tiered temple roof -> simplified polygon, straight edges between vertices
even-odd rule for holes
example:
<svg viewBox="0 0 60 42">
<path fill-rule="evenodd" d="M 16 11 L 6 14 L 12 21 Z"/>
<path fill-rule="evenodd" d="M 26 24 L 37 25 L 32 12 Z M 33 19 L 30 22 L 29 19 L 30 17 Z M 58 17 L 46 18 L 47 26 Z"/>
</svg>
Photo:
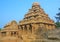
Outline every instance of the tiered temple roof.
<svg viewBox="0 0 60 42">
<path fill-rule="evenodd" d="M 39 3 L 35 2 L 32 4 L 32 8 L 30 9 L 29 10 L 27 14 L 25 16 L 23 20 L 19 22 L 21 26 L 23 24 L 24 24 L 37 23 L 43 23 L 50 24 L 54 24 L 54 21 L 49 18 L 48 13 L 47 15 L 41 7 L 40 7 Z"/>
</svg>

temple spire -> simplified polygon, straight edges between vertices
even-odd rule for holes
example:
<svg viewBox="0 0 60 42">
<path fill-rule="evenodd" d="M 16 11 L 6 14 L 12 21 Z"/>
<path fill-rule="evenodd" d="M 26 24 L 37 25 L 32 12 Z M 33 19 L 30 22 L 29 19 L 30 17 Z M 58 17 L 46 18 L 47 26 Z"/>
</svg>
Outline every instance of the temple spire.
<svg viewBox="0 0 60 42">
<path fill-rule="evenodd" d="M 33 5 L 34 6 L 35 5 L 39 5 L 39 3 L 38 2 L 34 2 Z"/>
</svg>

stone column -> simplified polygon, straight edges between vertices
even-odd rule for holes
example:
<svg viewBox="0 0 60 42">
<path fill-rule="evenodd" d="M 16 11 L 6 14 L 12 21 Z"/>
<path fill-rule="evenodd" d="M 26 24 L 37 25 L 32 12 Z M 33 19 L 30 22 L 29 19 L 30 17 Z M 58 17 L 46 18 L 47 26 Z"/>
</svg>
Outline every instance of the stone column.
<svg viewBox="0 0 60 42">
<path fill-rule="evenodd" d="M 50 25 L 48 23 L 48 30 L 50 30 Z"/>
<path fill-rule="evenodd" d="M 20 31 L 22 27 L 19 25 L 18 29 L 19 28 Z"/>
<path fill-rule="evenodd" d="M 27 25 L 25 25 L 25 31 L 27 31 Z"/>
<path fill-rule="evenodd" d="M 28 30 L 26 29 L 28 29 L 27 25 L 24 25 L 23 27 L 23 31 L 24 35 L 27 34 Z"/>
<path fill-rule="evenodd" d="M 42 22 L 40 25 L 41 28 L 45 28 L 44 24 Z"/>
<path fill-rule="evenodd" d="M 48 25 L 46 23 L 46 28 L 49 29 Z"/>
<path fill-rule="evenodd" d="M 48 28 L 51 30 L 51 26 L 49 24 Z"/>
<path fill-rule="evenodd" d="M 40 27 L 42 27 L 42 24 L 40 24 Z"/>
<path fill-rule="evenodd" d="M 27 25 L 27 31 L 29 31 L 30 25 Z"/>
<path fill-rule="evenodd" d="M 6 34 L 7 36 L 11 36 L 11 32 L 9 31 L 7 31 Z"/>
<path fill-rule="evenodd" d="M 27 30 L 28 34 L 32 33 L 32 25 L 30 24 L 28 25 L 27 26 Z"/>
<path fill-rule="evenodd" d="M 32 27 L 32 34 L 34 32 L 34 28 L 35 28 L 33 23 L 32 25 L 31 23 Z"/>
<path fill-rule="evenodd" d="M 30 29 L 29 27 L 31 34 L 32 32 L 32 25 L 30 23 Z"/>
<path fill-rule="evenodd" d="M 53 29 L 51 24 L 50 26 L 49 24 L 48 29 L 51 30 Z"/>
<path fill-rule="evenodd" d="M 44 26 L 47 30 L 46 24 L 44 24 Z"/>
<path fill-rule="evenodd" d="M 23 24 L 22 29 L 23 36 L 25 33 L 24 34 L 25 31 L 24 30 L 25 26 Z"/>
<path fill-rule="evenodd" d="M 23 25 L 22 27 L 24 32 L 25 26 Z"/>
<path fill-rule="evenodd" d="M 26 25 L 27 31 L 26 33 L 29 34 L 29 25 Z"/>
<path fill-rule="evenodd" d="M 52 29 L 55 29 L 55 25 L 52 25 Z"/>
<path fill-rule="evenodd" d="M 22 26 L 23 25 L 19 26 L 19 28 L 18 32 L 19 36 L 22 35 L 23 35 L 23 30 Z"/>
<path fill-rule="evenodd" d="M 51 29 L 53 29 L 53 25 L 49 25 L 51 26 Z"/>
</svg>

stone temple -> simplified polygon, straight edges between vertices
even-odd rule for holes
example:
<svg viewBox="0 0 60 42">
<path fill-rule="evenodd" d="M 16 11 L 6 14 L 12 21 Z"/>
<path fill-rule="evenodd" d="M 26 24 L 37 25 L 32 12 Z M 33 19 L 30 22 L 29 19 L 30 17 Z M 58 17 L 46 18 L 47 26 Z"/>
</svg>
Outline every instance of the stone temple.
<svg viewBox="0 0 60 42">
<path fill-rule="evenodd" d="M 49 18 L 48 14 L 46 14 L 42 8 L 40 6 L 38 2 L 34 2 L 32 5 L 32 6 L 31 10 L 30 8 L 27 14 L 25 16 L 23 20 L 19 21 L 19 23 L 18 23 L 14 20 L 4 26 L 4 27 L 0 32 L 0 42 L 31 42 L 29 41 L 34 40 L 36 35 L 34 34 L 37 29 L 42 28 L 45 30 L 46 29 L 47 30 L 51 30 L 55 29 L 55 24 L 53 20 Z"/>
</svg>

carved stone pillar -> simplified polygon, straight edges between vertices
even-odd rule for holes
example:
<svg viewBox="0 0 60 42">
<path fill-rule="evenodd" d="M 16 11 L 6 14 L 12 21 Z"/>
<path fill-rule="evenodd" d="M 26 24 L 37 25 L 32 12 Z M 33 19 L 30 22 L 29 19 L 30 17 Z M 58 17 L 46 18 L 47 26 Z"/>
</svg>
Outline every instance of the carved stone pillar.
<svg viewBox="0 0 60 42">
<path fill-rule="evenodd" d="M 27 31 L 27 25 L 25 25 L 25 31 Z"/>
<path fill-rule="evenodd" d="M 23 24 L 21 28 L 23 31 L 25 27 Z"/>
<path fill-rule="evenodd" d="M 51 30 L 51 26 L 50 24 L 48 28 Z"/>
<path fill-rule="evenodd" d="M 21 24 L 19 27 L 19 32 L 18 30 L 19 35 L 23 35 L 23 28 Z"/>
<path fill-rule="evenodd" d="M 51 29 L 53 29 L 53 25 L 49 25 L 51 26 Z"/>
<path fill-rule="evenodd" d="M 23 29 L 24 35 L 27 34 L 27 25 L 24 25 Z"/>
<path fill-rule="evenodd" d="M 39 27 L 39 25 L 37 24 L 31 24 L 32 26 L 32 33 L 34 33 L 36 29 L 40 28 Z"/>
<path fill-rule="evenodd" d="M 21 30 L 23 30 L 23 26 L 21 26 Z"/>
<path fill-rule="evenodd" d="M 30 25 L 27 25 L 27 29 L 29 32 Z"/>
<path fill-rule="evenodd" d="M 24 32 L 25 26 L 23 25 L 22 27 Z"/>
<path fill-rule="evenodd" d="M 48 23 L 48 28 L 50 31 L 50 27 Z"/>
<path fill-rule="evenodd" d="M 48 25 L 46 23 L 46 27 L 48 30 Z"/>
<path fill-rule="evenodd" d="M 52 30 L 53 29 L 52 25 L 47 26 L 50 28 L 47 29 Z"/>
<path fill-rule="evenodd" d="M 46 25 L 46 24 L 44 24 L 44 26 L 47 30 Z"/>
<path fill-rule="evenodd" d="M 7 36 L 11 36 L 11 32 L 9 31 L 7 32 L 6 33 Z"/>
<path fill-rule="evenodd" d="M 30 34 L 30 29 L 29 31 L 30 25 L 26 25 L 27 29 L 27 34 Z"/>
<path fill-rule="evenodd" d="M 51 29 L 55 29 L 55 25 L 51 26 L 54 28 Z"/>
<path fill-rule="evenodd" d="M 40 27 L 43 28 L 43 24 L 41 22 Z"/>
<path fill-rule="evenodd" d="M 33 33 L 32 32 L 32 26 L 33 25 L 29 24 L 29 32 Z"/>
<path fill-rule="evenodd" d="M 19 25 L 18 29 L 21 30 L 22 26 Z"/>
<path fill-rule="evenodd" d="M 48 29 L 52 30 L 53 29 L 53 25 L 50 25 L 50 28 Z"/>
</svg>

